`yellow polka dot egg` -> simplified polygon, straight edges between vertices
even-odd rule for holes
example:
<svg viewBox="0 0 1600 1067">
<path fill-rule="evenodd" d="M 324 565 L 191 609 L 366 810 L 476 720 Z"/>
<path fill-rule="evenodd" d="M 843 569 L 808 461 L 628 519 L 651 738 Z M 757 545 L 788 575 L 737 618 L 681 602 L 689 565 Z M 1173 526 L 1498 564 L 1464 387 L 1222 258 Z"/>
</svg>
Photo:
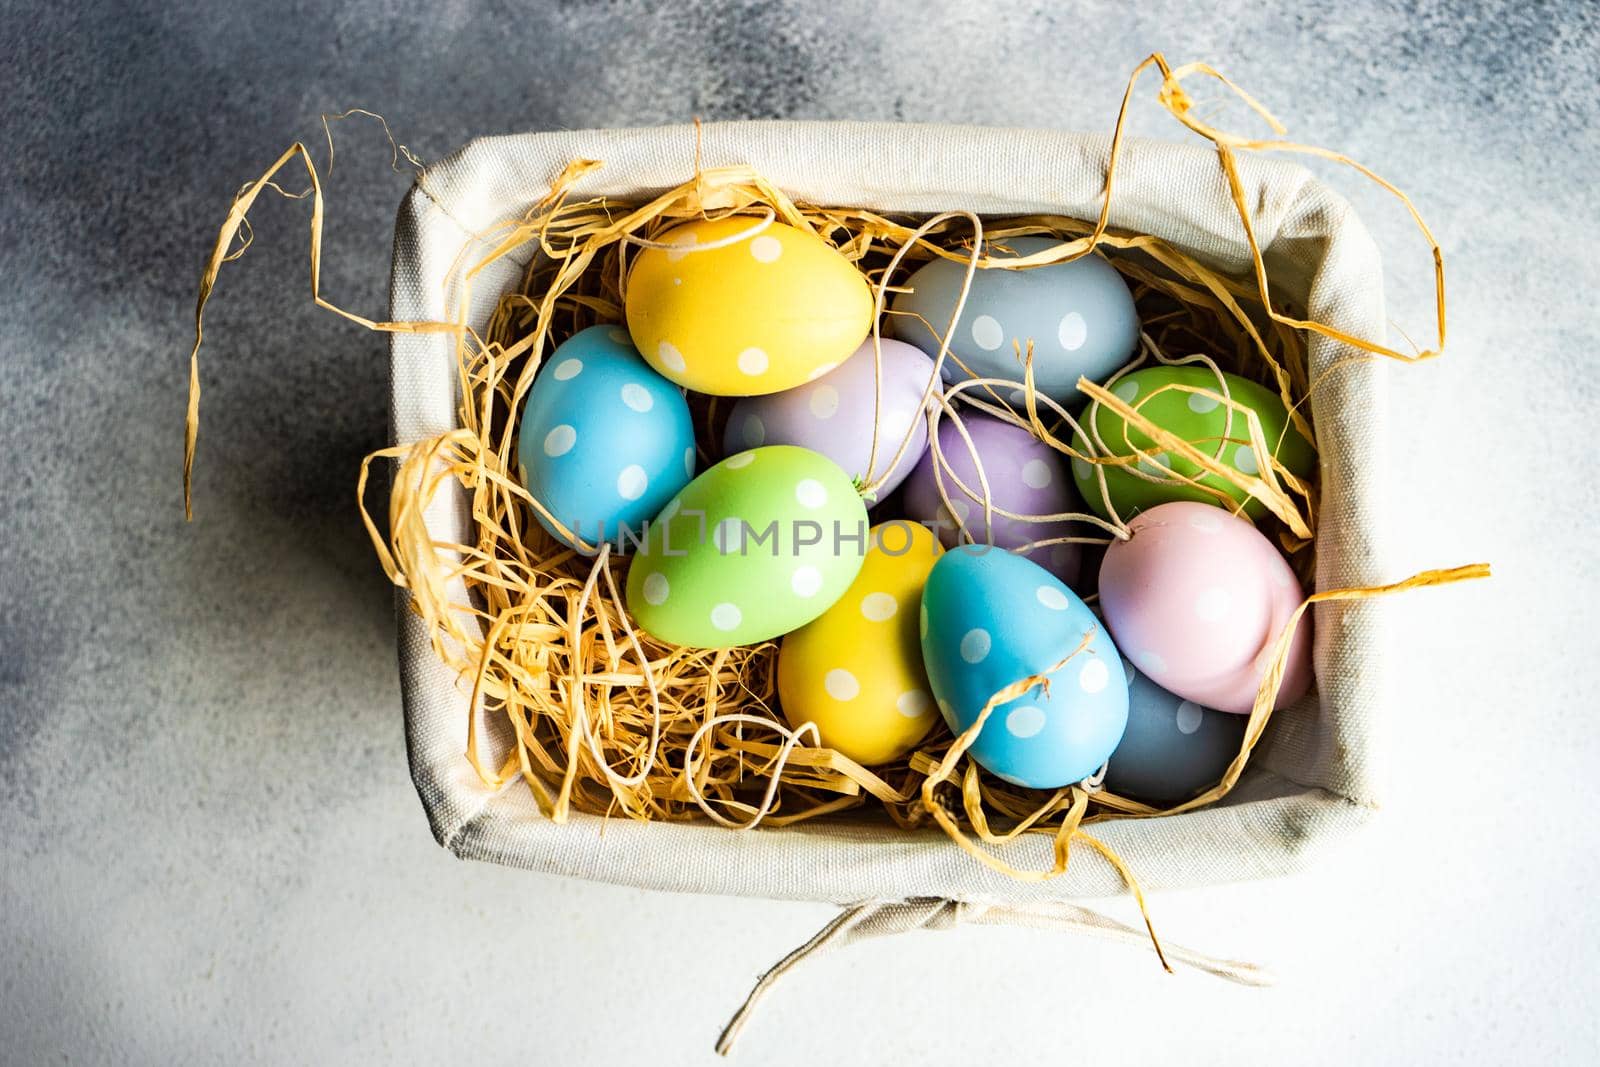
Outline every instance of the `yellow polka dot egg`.
<svg viewBox="0 0 1600 1067">
<path fill-rule="evenodd" d="M 668 231 L 637 256 L 628 278 L 625 305 L 627 325 L 637 348 L 660 374 L 691 390 L 714 395 L 751 396 L 784 391 L 820 376 L 849 357 L 870 331 L 873 309 L 872 290 L 859 270 L 818 236 L 779 222 L 744 216 L 691 222 Z"/>
<path fill-rule="evenodd" d="M 815 723 L 821 743 L 866 766 L 883 763 L 905 754 L 927 735 L 939 718 L 923 669 L 918 620 L 924 583 L 942 549 L 928 528 L 908 521 L 893 521 L 874 527 L 861 571 L 843 596 L 816 620 L 784 638 L 778 661 L 778 687 L 783 714 L 793 728 Z"/>
</svg>

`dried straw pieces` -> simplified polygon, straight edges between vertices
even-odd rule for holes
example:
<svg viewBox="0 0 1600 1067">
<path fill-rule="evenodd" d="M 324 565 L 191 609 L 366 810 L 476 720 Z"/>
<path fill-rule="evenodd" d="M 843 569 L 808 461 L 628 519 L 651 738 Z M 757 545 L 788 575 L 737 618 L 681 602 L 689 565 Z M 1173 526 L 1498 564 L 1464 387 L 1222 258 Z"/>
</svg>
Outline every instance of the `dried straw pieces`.
<svg viewBox="0 0 1600 1067">
<path fill-rule="evenodd" d="M 1081 829 L 1098 818 L 1155 816 L 1211 803 L 1233 787 L 1268 721 L 1288 645 L 1287 632 L 1255 702 L 1241 751 L 1218 787 L 1164 812 L 1082 782 L 1047 794 L 1004 784 L 963 757 L 988 713 L 957 738 L 940 728 L 917 752 L 872 770 L 818 745 L 814 729 L 790 730 L 776 710 L 776 642 L 714 651 L 665 645 L 634 628 L 618 595 L 627 563 L 603 546 L 588 556 L 557 544 L 533 519 L 542 508 L 513 475 L 518 411 L 542 359 L 564 338 L 594 322 L 621 322 L 627 268 L 637 250 L 683 219 L 742 215 L 758 228 L 775 219 L 817 234 L 858 265 L 875 285 L 881 327 L 886 293 L 915 264 L 939 255 L 981 269 L 986 248 L 1022 234 L 1048 234 L 1061 243 L 1020 262 L 1039 266 L 1109 249 L 1135 291 L 1143 325 L 1138 362 L 1194 363 L 1243 375 L 1275 389 L 1310 442 L 1308 332 L 1321 333 L 1375 356 L 1420 360 L 1438 349 L 1409 355 L 1299 319 L 1274 305 L 1235 166 L 1236 150 L 1302 152 L 1347 163 L 1407 202 L 1400 192 L 1345 157 L 1280 141 L 1246 140 L 1195 119 L 1182 79 L 1221 76 L 1200 64 L 1173 70 L 1156 54 L 1135 69 L 1119 111 L 1101 215 L 1093 225 L 1067 217 L 1033 216 L 988 222 L 960 212 L 918 222 L 844 208 L 797 205 L 750 168 L 695 169 L 693 179 L 643 205 L 573 198 L 574 182 L 603 164 L 575 160 L 531 212 L 486 234 L 494 248 L 481 262 L 459 264 L 463 290 L 492 261 L 534 243 L 541 253 L 480 335 L 457 323 L 380 323 L 337 309 L 318 292 L 322 193 L 308 150 L 298 143 L 237 197 L 201 282 L 185 453 L 186 504 L 198 427 L 198 353 L 204 304 L 254 199 L 297 158 L 312 181 L 312 291 L 316 302 L 373 330 L 454 333 L 464 400 L 457 430 L 369 456 L 359 476 L 363 515 L 381 564 L 429 626 L 436 651 L 471 687 L 474 706 L 508 724 L 515 741 L 503 762 L 488 764 L 475 725 L 465 754 L 490 788 L 521 781 L 550 819 L 563 820 L 573 810 L 640 819 L 709 819 L 731 828 L 778 827 L 824 816 L 880 812 L 908 830 L 935 824 L 978 860 L 1017 878 L 1044 879 L 1066 870 L 1070 845 L 1079 840 L 1108 858 L 1138 891 L 1122 862 Z M 1153 65 L 1162 73 L 1160 100 L 1180 121 L 1216 145 L 1256 262 L 1254 279 L 1225 277 L 1160 239 L 1106 228 L 1129 99 L 1140 74 Z M 1186 442 L 1153 425 L 1107 384 L 1079 381 L 1092 406 L 1109 407 L 1156 443 L 1261 500 L 1271 514 L 1266 522 L 1302 575 L 1309 573 L 1317 513 L 1317 487 L 1295 478 L 1273 457 L 1254 413 L 1231 400 L 1219 372 L 1217 392 L 1196 389 L 1232 412 L 1228 433 L 1212 445 Z M 1070 458 L 1098 465 L 1121 464 L 1143 478 L 1183 478 L 1128 456 L 1077 453 L 1068 444 L 1080 423 L 1033 388 L 1031 352 L 1018 352 L 1018 378 L 966 380 L 938 394 L 931 421 L 957 419 L 967 404 L 1021 425 Z M 477 538 L 470 544 L 436 544 L 423 519 L 430 504 L 450 481 L 469 495 Z M 1052 833 L 1055 860 L 1047 870 L 1017 870 L 987 849 L 1025 833 Z M 373 460 L 397 459 L 386 535 L 365 510 L 364 495 Z M 1482 566 L 1422 574 L 1394 586 L 1318 593 L 1304 603 L 1366 596 L 1487 574 Z M 1073 520 L 1071 540 L 1101 544 L 1126 532 L 1113 510 L 1110 523 L 1089 513 L 1021 518 Z M 695 398 L 699 440 L 714 443 L 726 411 L 716 398 Z M 1224 446 L 1250 445 L 1259 474 L 1247 475 L 1220 460 Z M 971 516 L 969 535 L 980 541 L 992 507 L 985 484 L 965 487 L 986 503 Z M 1439 249 L 1412 208 L 1436 260 L 1440 345 L 1443 340 L 1443 275 Z M 1042 682 L 1021 678 L 991 698 L 989 709 Z M 904 441 L 881 441 L 873 447 L 893 454 Z M 933 325 L 947 337 L 954 322 Z"/>
</svg>

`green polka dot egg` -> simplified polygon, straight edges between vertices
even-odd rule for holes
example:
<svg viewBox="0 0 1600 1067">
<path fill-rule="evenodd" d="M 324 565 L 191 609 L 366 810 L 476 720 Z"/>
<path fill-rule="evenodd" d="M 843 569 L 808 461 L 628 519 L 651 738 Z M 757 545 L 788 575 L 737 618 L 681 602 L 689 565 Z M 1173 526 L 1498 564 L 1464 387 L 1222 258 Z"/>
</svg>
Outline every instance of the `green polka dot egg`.
<svg viewBox="0 0 1600 1067">
<path fill-rule="evenodd" d="M 1244 414 L 1212 396 L 1167 386 L 1181 386 L 1221 395 L 1217 374 L 1205 366 L 1158 366 L 1138 370 L 1117 381 L 1111 391 L 1150 421 L 1243 474 L 1258 475 L 1259 467 Z M 1123 519 L 1160 504 L 1177 501 L 1219 502 L 1215 497 L 1184 481 L 1148 481 L 1126 468 L 1105 464 L 1098 465 L 1105 477 L 1105 494 L 1101 492 L 1095 465 L 1075 458 L 1072 464 L 1075 485 L 1093 512 L 1109 519 L 1106 496 Z M 1265 387 L 1236 375 L 1223 373 L 1232 401 L 1258 416 L 1267 446 L 1281 465 L 1299 478 L 1308 478 L 1316 466 L 1316 451 L 1290 423 L 1281 399 Z M 1150 475 L 1163 476 L 1167 470 L 1179 476 L 1196 477 L 1203 473 L 1201 466 L 1159 449 L 1154 440 L 1102 404 L 1093 419 L 1103 448 L 1091 447 L 1080 432 L 1071 443 L 1078 452 L 1128 457 L 1146 453 L 1137 466 Z M 1199 480 L 1203 485 L 1220 490 L 1254 520 L 1266 514 L 1265 506 L 1225 479 L 1209 473 Z"/>
<path fill-rule="evenodd" d="M 757 643 L 784 635 L 816 619 L 844 594 L 860 570 L 867 546 L 868 525 L 865 506 L 850 478 L 836 463 L 813 451 L 795 446 L 769 446 L 732 454 L 694 479 L 666 505 L 650 526 L 629 571 L 626 597 L 628 610 L 647 633 L 673 644 L 715 648 Z"/>
</svg>

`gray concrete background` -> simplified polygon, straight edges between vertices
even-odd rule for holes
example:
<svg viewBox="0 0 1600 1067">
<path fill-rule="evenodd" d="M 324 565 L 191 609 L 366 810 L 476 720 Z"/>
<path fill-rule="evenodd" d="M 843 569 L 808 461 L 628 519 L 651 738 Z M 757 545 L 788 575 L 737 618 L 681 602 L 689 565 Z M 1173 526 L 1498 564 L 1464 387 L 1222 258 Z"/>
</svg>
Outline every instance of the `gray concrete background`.
<svg viewBox="0 0 1600 1067">
<path fill-rule="evenodd" d="M 1347 150 L 1412 191 L 1447 248 L 1453 331 L 1449 357 L 1398 376 L 1394 462 L 1410 567 L 1493 559 L 1497 579 L 1400 603 L 1410 697 L 1391 725 L 1389 810 L 1374 830 L 1301 878 L 1152 900 L 1169 939 L 1273 965 L 1282 982 L 1264 993 L 1158 972 L 1145 952 L 1000 928 L 912 936 L 819 961 L 780 988 L 744 1038 L 747 1063 L 1020 1061 L 1385 1063 L 1591 1060 L 1599 1044 L 1596 907 L 1596 488 L 1583 458 L 1600 412 L 1594 375 L 1600 19 L 1593 4 L 1224 4 L 1203 15 L 1187 4 L 556 4 L 534 7 L 454 0 L 222 5 L 184 1 L 144 6 L 5 4 L 0 19 L 0 375 L 0 437 L 13 485 L 0 510 L 0 1062 L 706 1062 L 718 1026 L 758 971 L 828 918 L 826 908 L 656 895 L 458 863 L 434 846 L 406 776 L 387 589 L 353 511 L 355 464 L 386 432 L 383 341 L 308 306 L 304 205 L 263 202 L 251 254 L 227 269 L 211 311 L 197 522 L 185 527 L 178 487 L 183 390 L 195 281 L 229 195 L 295 138 L 317 136 L 317 114 L 359 105 L 383 112 L 424 159 L 485 133 L 732 117 L 851 117 L 1108 128 L 1128 69 L 1152 49 L 1216 63 L 1278 112 L 1298 137 Z M 349 122 L 331 181 L 325 292 L 353 310 L 382 312 L 393 210 L 404 189 L 374 128 Z M 1341 176 L 1388 252 L 1396 320 L 1427 331 L 1427 258 L 1400 211 Z M 1135 128 L 1178 137 L 1146 86 Z"/>
</svg>

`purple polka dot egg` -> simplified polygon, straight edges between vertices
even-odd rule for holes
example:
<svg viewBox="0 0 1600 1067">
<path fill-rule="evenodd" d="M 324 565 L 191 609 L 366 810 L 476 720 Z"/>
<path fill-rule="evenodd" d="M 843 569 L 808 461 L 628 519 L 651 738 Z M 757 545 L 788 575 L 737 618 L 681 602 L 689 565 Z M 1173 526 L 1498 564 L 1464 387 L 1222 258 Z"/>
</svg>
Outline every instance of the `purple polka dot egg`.
<svg viewBox="0 0 1600 1067">
<path fill-rule="evenodd" d="M 1128 717 L 1128 690 L 1122 660 L 1106 628 L 1071 590 L 1043 568 L 1015 554 L 989 546 L 968 545 L 945 553 L 934 565 L 925 584 L 919 622 L 924 663 L 937 707 L 957 736 L 974 724 L 987 702 L 1003 688 L 1034 675 L 1046 676 L 1049 686 L 1037 684 L 991 711 L 968 754 L 1003 781 L 1030 788 L 1054 789 L 1091 777 L 1104 765 L 1121 740 Z"/>
<path fill-rule="evenodd" d="M 727 454 L 764 445 L 785 444 L 806 447 L 830 458 L 863 486 L 877 483 L 874 497 L 880 499 L 896 489 L 912 471 L 925 449 L 927 437 L 925 396 L 934 373 L 932 360 L 916 346 L 885 338 L 876 352 L 871 337 L 840 365 L 825 369 L 815 380 L 784 392 L 742 399 L 733 407 L 725 431 L 724 446 Z"/>
<path fill-rule="evenodd" d="M 998 513 L 1002 510 L 1017 516 L 1051 516 L 1081 510 L 1064 456 L 1032 435 L 1031 430 L 967 408 L 942 418 L 937 433 L 942 465 L 930 448 L 905 482 L 904 505 L 907 516 L 934 528 L 948 548 L 964 540 L 1018 550 L 1068 583 L 1078 577 L 1079 547 L 1068 543 L 1038 544 L 1065 536 L 1069 531 L 1066 521 L 1016 518 Z M 985 508 L 985 481 L 989 508 Z"/>
<path fill-rule="evenodd" d="M 646 365 L 622 327 L 601 325 L 585 329 L 558 346 L 539 371 L 525 401 L 519 425 L 519 478 L 549 515 L 534 511 L 541 525 L 563 544 L 575 544 L 556 522 L 592 546 L 608 540 L 616 547 L 627 548 L 625 529 L 640 531 L 694 476 L 696 460 L 692 421 L 683 391 Z"/>
</svg>

